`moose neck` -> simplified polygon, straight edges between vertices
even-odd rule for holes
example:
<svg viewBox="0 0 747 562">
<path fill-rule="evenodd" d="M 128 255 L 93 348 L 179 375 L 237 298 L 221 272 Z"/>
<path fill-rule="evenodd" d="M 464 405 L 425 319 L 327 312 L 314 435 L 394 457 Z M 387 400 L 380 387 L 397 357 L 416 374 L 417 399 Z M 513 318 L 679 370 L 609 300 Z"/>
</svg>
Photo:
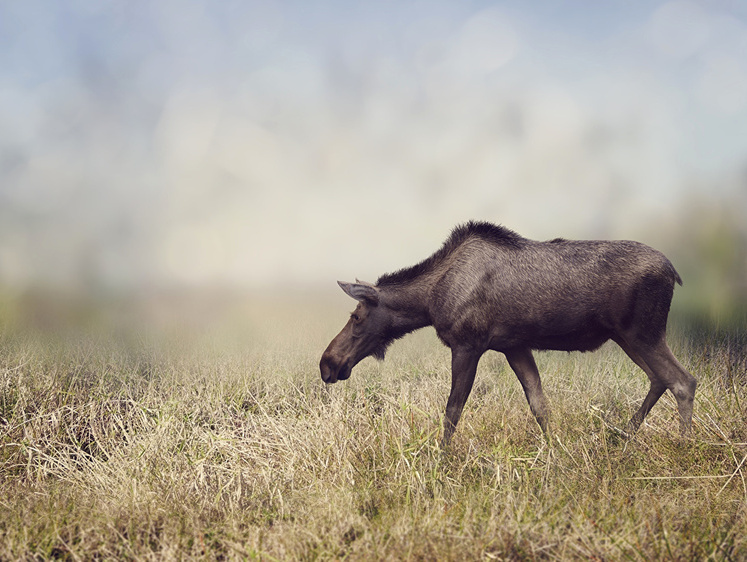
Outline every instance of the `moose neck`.
<svg viewBox="0 0 747 562">
<path fill-rule="evenodd" d="M 379 287 L 381 294 L 381 303 L 393 312 L 392 329 L 397 333 L 397 337 L 432 324 L 427 298 L 430 287 L 427 283 L 417 282 L 411 282 Z"/>
</svg>

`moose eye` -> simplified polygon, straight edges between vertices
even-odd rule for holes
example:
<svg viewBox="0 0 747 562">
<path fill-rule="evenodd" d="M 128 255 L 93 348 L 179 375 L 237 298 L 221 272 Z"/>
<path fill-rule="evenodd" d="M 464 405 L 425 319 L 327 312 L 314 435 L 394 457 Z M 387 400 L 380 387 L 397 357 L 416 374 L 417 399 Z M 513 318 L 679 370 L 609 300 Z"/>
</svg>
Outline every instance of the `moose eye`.
<svg viewBox="0 0 747 562">
<path fill-rule="evenodd" d="M 360 317 L 358 314 L 354 313 L 351 314 L 352 319 L 356 322 L 358 322 L 360 321 Z"/>
</svg>

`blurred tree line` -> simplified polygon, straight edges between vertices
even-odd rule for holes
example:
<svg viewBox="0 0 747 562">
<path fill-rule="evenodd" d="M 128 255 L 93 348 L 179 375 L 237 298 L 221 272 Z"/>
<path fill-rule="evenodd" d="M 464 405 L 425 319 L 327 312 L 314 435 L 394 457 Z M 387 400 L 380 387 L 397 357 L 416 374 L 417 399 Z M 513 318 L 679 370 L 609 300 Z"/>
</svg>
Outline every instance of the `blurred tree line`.
<svg viewBox="0 0 747 562">
<path fill-rule="evenodd" d="M 655 237 L 661 239 L 662 247 L 673 262 L 684 280 L 683 288 L 677 288 L 673 304 L 673 316 L 679 321 L 706 329 L 718 329 L 728 331 L 747 331 L 747 177 L 742 190 L 735 195 L 723 198 L 706 198 L 702 196 L 693 196 L 685 201 L 676 219 L 658 231 Z"/>
</svg>

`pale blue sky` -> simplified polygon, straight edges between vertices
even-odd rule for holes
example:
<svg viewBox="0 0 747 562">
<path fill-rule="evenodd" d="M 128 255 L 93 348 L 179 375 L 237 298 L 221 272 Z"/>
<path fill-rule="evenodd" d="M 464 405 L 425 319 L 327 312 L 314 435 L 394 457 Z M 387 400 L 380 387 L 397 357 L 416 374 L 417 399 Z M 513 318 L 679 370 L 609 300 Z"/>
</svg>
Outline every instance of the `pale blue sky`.
<svg viewBox="0 0 747 562">
<path fill-rule="evenodd" d="M 61 1 L 0 1 L 0 272 L 5 283 L 24 284 L 38 279 L 67 284 L 98 281 L 125 286 L 148 282 L 268 284 L 281 280 L 318 282 L 348 273 L 369 278 L 429 254 L 455 223 L 477 217 L 500 222 L 529 236 L 633 236 L 658 221 L 675 221 L 683 200 L 693 195 L 744 198 L 747 164 L 747 2 L 607 2 L 425 2 Z"/>
</svg>

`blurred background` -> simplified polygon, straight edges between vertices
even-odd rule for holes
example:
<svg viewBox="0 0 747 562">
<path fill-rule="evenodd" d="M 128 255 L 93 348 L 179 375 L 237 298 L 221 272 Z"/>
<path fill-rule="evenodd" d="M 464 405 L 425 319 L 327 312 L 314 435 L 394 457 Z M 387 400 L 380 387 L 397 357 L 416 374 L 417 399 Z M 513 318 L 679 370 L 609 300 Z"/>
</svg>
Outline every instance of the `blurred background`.
<svg viewBox="0 0 747 562">
<path fill-rule="evenodd" d="M 416 263 L 436 250 L 455 224 L 476 218 L 499 222 L 529 238 L 637 238 L 666 252 L 686 281 L 674 298 L 679 311 L 724 322 L 747 311 L 747 4 L 739 0 L 651 2 L 520 1 L 172 0 L 133 2 L 124 0 L 0 1 L 0 293 L 6 303 L 46 294 L 54 304 L 62 299 L 151 299 L 163 294 L 261 294 L 283 291 L 306 295 L 338 290 L 334 280 L 359 278 L 374 281 L 380 274 Z"/>
</svg>

